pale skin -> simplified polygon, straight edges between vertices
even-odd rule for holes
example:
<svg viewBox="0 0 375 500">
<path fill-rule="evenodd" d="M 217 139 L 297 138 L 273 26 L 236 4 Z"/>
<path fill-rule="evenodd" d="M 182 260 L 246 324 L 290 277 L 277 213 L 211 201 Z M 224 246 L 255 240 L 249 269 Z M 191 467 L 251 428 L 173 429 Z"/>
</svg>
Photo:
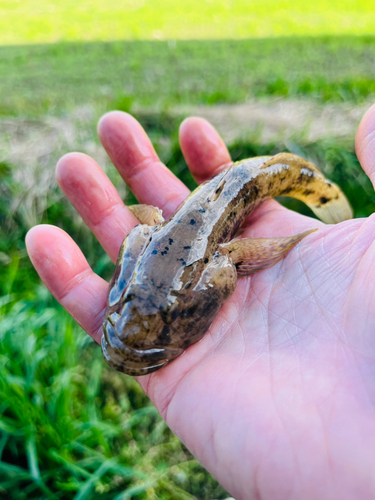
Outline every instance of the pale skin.
<svg viewBox="0 0 375 500">
<path fill-rule="evenodd" d="M 199 460 L 236 499 L 273 500 L 374 499 L 375 492 L 375 216 L 328 225 L 290 211 L 270 199 L 247 220 L 244 238 L 289 236 L 318 226 L 319 231 L 310 234 L 278 264 L 251 277 L 239 279 L 234 296 L 225 305 L 205 337 L 165 368 L 138 380 L 169 426 Z M 27 235 L 27 247 L 31 259 L 45 285 L 89 335 L 99 343 L 108 284 L 93 272 L 75 242 L 61 229 L 45 225 L 34 227 Z M 143 129 L 131 115 L 113 111 L 102 118 L 98 127 L 100 140 L 123 178 L 140 202 L 160 207 L 167 218 L 190 192 L 159 160 Z M 115 263 L 123 238 L 138 223 L 94 159 L 82 154 L 72 153 L 62 157 L 57 166 L 57 182 Z M 188 118 L 180 126 L 180 144 L 189 167 L 198 184 L 218 172 L 231 161 L 226 147 L 213 128 L 201 118 Z M 357 154 L 365 172 L 375 183 L 375 109 L 374 105 L 363 118 L 356 137 Z"/>
</svg>

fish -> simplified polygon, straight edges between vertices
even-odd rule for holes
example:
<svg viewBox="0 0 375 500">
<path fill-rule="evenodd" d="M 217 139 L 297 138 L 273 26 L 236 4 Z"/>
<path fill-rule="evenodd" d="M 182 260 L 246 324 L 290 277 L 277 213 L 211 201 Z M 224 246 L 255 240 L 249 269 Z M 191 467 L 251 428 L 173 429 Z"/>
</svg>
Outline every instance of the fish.
<svg viewBox="0 0 375 500">
<path fill-rule="evenodd" d="M 199 341 L 208 330 L 223 305 L 235 291 L 237 280 L 277 264 L 300 241 L 316 229 L 306 231 L 290 237 L 270 238 L 240 238 L 238 234 L 246 218 L 267 199 L 279 196 L 289 196 L 302 201 L 325 223 L 332 224 L 352 218 L 352 208 L 341 189 L 325 177 L 316 166 L 305 159 L 289 153 L 280 153 L 274 156 L 262 156 L 235 162 L 194 190 L 173 214 L 165 221 L 159 208 L 146 205 L 136 205 L 129 207 L 140 223 L 127 236 L 121 246 L 113 276 L 110 282 L 103 326 L 102 349 L 104 358 L 110 366 L 123 373 L 135 376 L 146 375 L 163 367 L 179 356 L 191 345 Z"/>
</svg>

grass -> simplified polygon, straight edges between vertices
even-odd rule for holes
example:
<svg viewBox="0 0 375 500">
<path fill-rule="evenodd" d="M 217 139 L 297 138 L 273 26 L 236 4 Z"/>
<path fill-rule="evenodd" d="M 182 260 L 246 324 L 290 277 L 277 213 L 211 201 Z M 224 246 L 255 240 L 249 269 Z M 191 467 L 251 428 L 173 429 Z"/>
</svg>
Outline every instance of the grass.
<svg viewBox="0 0 375 500">
<path fill-rule="evenodd" d="M 61 309 L 57 307 L 44 289 L 36 289 L 32 301 L 12 301 L 12 297 L 4 296 L 0 305 L 1 334 L 0 341 L 0 498 L 13 500 L 36 499 L 67 499 L 82 500 L 92 498 L 124 500 L 132 498 L 150 500 L 176 498 L 183 500 L 223 498 L 225 492 L 194 459 L 167 427 L 136 382 L 130 377 L 123 377 L 104 365 L 100 351 Z"/>
<path fill-rule="evenodd" d="M 288 36 L 360 34 L 373 34 L 375 27 L 375 14 L 372 0 L 333 0 L 328 3 L 324 0 L 317 0 L 312 3 L 301 0 L 293 1 L 293 8 L 287 0 L 254 0 L 250 2 L 243 0 L 186 0 L 182 3 L 171 0 L 129 0 L 125 1 L 111 0 L 104 2 L 97 0 L 82 0 L 78 3 L 74 0 L 21 0 L 1 0 L 0 5 L 0 44 L 9 44 L 48 43 L 60 41 L 73 41 L 153 39 L 189 39 L 258 38 Z"/>
<path fill-rule="evenodd" d="M 375 95 L 375 36 L 345 36 L 341 37 L 309 37 L 254 40 L 182 41 L 173 42 L 155 41 L 71 43 L 9 47 L 0 47 L 0 115 L 35 117 L 47 114 L 61 115 L 85 103 L 94 103 L 99 112 L 117 108 L 128 111 L 143 107 L 151 107 L 156 110 L 166 110 L 179 104 L 210 104 L 242 102 L 254 98 L 287 97 L 306 97 L 321 101 L 348 101 L 356 103 Z"/>
</svg>

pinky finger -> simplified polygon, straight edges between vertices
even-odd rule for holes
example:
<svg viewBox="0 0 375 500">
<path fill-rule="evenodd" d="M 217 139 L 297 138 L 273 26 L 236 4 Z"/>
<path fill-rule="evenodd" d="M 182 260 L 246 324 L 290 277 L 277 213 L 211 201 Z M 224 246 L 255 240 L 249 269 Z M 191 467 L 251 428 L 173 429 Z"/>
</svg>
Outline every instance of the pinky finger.
<svg viewBox="0 0 375 500">
<path fill-rule="evenodd" d="M 76 243 L 62 230 L 56 227 L 48 225 L 40 225 L 31 229 L 26 236 L 26 245 L 31 260 L 41 279 L 53 295 L 78 323 L 96 342 L 100 343 L 102 322 L 106 305 L 106 299 L 108 283 L 93 272 Z"/>
</svg>

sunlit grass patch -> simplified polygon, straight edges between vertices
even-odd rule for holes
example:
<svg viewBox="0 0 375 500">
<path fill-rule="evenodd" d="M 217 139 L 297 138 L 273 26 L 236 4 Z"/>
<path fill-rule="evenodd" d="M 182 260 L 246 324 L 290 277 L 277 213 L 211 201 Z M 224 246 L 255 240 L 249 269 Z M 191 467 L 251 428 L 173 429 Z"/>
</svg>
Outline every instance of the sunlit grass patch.
<svg viewBox="0 0 375 500">
<path fill-rule="evenodd" d="M 288 36 L 318 36 L 324 34 L 336 35 L 349 34 L 353 35 L 372 34 L 375 28 L 375 13 L 372 0 L 349 0 L 335 1 L 317 0 L 311 3 L 304 0 L 289 1 L 267 0 L 187 0 L 180 2 L 173 0 L 85 0 L 53 0 L 3 0 L 0 4 L 0 44 L 48 43 L 60 41 L 124 40 L 145 39 L 221 39 L 258 38 Z"/>
</svg>

